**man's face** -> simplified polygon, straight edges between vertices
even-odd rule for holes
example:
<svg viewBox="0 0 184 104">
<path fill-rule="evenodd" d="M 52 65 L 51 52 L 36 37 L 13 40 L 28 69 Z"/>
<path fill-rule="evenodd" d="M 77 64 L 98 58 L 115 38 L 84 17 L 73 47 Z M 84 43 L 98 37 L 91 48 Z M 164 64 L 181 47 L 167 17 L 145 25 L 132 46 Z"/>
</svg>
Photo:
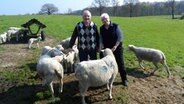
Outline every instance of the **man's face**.
<svg viewBox="0 0 184 104">
<path fill-rule="evenodd" d="M 84 22 L 88 22 L 88 24 L 91 20 L 91 15 L 90 14 L 86 12 L 86 13 L 83 14 L 83 20 Z"/>
</svg>

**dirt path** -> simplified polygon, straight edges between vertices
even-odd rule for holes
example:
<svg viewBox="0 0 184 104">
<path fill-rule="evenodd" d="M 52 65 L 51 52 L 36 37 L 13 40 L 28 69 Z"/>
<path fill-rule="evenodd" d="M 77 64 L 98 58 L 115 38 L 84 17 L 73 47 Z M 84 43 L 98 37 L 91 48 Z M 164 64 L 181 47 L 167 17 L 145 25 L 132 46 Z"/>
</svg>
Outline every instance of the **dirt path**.
<svg viewBox="0 0 184 104">
<path fill-rule="evenodd" d="M 108 92 L 105 87 L 99 88 L 90 88 L 88 91 L 87 96 L 87 101 L 88 103 L 97 104 L 184 104 L 184 78 L 182 78 L 178 76 L 173 76 L 173 77 L 169 79 L 165 77 L 156 76 L 148 76 L 143 73 L 145 72 L 139 72 L 139 70 L 136 71 L 133 71 L 129 73 L 128 74 L 129 84 L 128 88 L 123 87 L 120 83 L 120 79 L 118 74 L 118 77 L 117 77 L 113 87 L 113 95 L 114 99 L 112 100 L 108 100 Z M 0 46 L 4 50 L 1 50 L 0 55 L 0 74 L 5 71 L 10 70 L 17 72 L 15 71 L 19 70 L 23 70 L 18 66 L 21 64 L 31 59 L 35 51 L 34 50 L 36 49 L 27 49 L 27 44 L 3 44 Z M 64 104 L 68 104 L 72 101 L 65 101 L 71 99 L 69 98 L 73 98 L 73 101 L 78 102 L 75 104 L 79 104 L 80 100 L 77 82 L 74 76 L 74 74 L 68 75 L 70 76 L 65 75 L 64 82 L 64 92 L 60 97 L 60 101 L 57 103 Z M 17 87 L 16 83 L 9 82 L 0 76 L 0 97 L 5 96 L 2 98 L 10 97 L 11 99 L 11 97 L 7 92 L 12 88 L 16 86 Z M 45 45 L 51 45 L 56 41 L 50 38 L 49 38 L 45 41 L 47 42 L 42 42 L 40 46 L 41 47 Z M 45 99 L 40 99 L 37 103 L 47 103 L 49 102 Z M 32 88 L 29 93 L 35 93 Z M 10 101 L 6 104 L 10 103 L 14 103 L 14 100 Z M 4 102 L 7 100 L 5 99 L 1 100 Z M 31 94 L 30 94 L 26 96 L 31 96 Z M 26 90 L 27 87 L 23 89 Z M 0 104 L 1 104 L 1 101 L 0 99 Z M 36 47 L 36 44 L 35 46 L 32 47 Z M 35 103 L 34 100 L 33 103 Z"/>
</svg>

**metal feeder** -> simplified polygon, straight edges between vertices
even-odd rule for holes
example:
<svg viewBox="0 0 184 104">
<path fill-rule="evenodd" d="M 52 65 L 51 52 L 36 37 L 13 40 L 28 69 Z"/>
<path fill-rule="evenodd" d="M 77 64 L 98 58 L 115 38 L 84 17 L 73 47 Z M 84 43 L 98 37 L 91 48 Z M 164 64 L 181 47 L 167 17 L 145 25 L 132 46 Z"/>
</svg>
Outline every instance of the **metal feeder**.
<svg viewBox="0 0 184 104">
<path fill-rule="evenodd" d="M 24 32 L 24 39 L 28 41 L 30 39 L 28 38 L 37 37 L 37 34 L 40 32 L 41 34 L 42 39 L 44 42 L 45 38 L 45 34 L 43 30 L 41 32 L 40 31 L 40 29 L 47 28 L 45 27 L 47 26 L 36 19 L 34 18 L 30 20 L 24 24 L 20 25 L 23 27 L 28 29 L 25 30 L 28 30 Z M 38 28 L 35 34 L 34 32 L 33 34 L 33 32 L 30 27 L 34 24 L 36 24 Z"/>
</svg>

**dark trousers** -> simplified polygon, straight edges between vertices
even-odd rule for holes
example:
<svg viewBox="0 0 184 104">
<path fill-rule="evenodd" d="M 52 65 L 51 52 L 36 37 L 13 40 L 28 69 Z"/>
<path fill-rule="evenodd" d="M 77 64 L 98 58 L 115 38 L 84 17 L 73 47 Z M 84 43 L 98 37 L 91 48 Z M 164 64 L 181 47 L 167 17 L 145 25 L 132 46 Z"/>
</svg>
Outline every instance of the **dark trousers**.
<svg viewBox="0 0 184 104">
<path fill-rule="evenodd" d="M 86 61 L 90 59 L 91 60 L 96 60 L 97 58 L 97 54 L 96 50 L 84 50 L 80 49 L 79 51 L 79 55 L 80 63 L 82 61 Z"/>
<path fill-rule="evenodd" d="M 123 47 L 117 47 L 117 48 L 114 52 L 114 54 L 116 61 L 117 62 L 119 71 L 122 81 L 127 80 L 127 76 L 126 69 L 124 64 L 124 60 L 123 49 L 124 51 Z"/>
</svg>

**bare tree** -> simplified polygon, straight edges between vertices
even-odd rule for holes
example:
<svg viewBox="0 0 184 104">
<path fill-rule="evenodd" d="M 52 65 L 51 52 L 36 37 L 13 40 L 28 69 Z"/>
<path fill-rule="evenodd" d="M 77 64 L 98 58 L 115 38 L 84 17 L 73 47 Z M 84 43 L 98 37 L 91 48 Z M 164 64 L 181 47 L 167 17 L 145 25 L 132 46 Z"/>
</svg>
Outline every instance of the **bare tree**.
<svg viewBox="0 0 184 104">
<path fill-rule="evenodd" d="M 68 8 L 68 14 L 71 14 L 72 13 L 72 9 L 70 8 Z"/>
<path fill-rule="evenodd" d="M 129 6 L 129 16 L 132 17 L 133 11 L 133 7 L 137 2 L 138 4 L 139 0 L 124 0 L 124 3 Z"/>
<path fill-rule="evenodd" d="M 92 4 L 93 6 L 98 8 L 100 15 L 102 14 L 103 9 L 109 5 L 110 0 L 94 0 L 94 2 Z"/>
<path fill-rule="evenodd" d="M 58 8 L 53 4 L 48 3 L 46 4 L 45 4 L 42 6 L 40 11 L 39 14 L 46 14 L 50 15 L 54 13 L 58 12 Z"/>
<path fill-rule="evenodd" d="M 119 0 L 111 0 L 112 5 L 113 9 L 113 15 L 116 16 L 116 14 L 119 4 L 120 6 L 119 2 L 120 4 Z"/>
<path fill-rule="evenodd" d="M 171 10 L 172 19 L 176 18 L 174 17 L 175 9 L 175 0 L 169 0 L 169 5 L 171 9 Z"/>
</svg>

